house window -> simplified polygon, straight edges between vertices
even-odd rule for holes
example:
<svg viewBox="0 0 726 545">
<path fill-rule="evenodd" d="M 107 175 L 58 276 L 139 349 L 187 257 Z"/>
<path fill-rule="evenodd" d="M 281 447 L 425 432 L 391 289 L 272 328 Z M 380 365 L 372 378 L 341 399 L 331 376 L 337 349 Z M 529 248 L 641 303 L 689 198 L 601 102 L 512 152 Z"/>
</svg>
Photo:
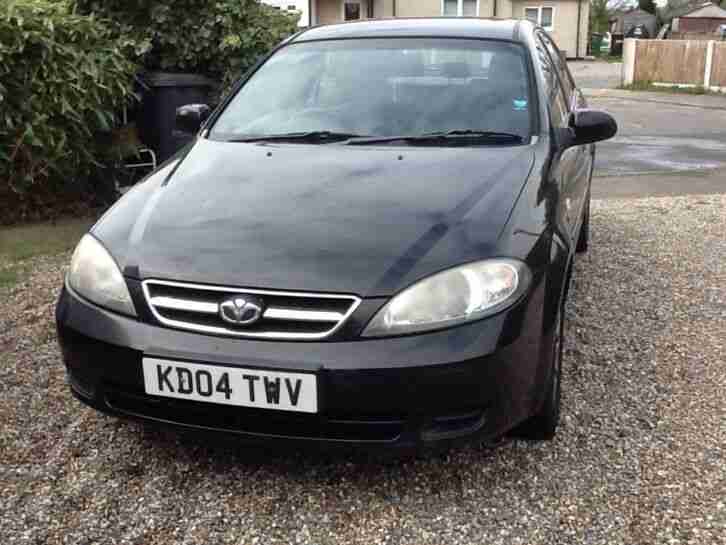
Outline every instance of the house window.
<svg viewBox="0 0 726 545">
<path fill-rule="evenodd" d="M 361 2 L 344 2 L 344 20 L 348 21 L 361 20 Z"/>
<path fill-rule="evenodd" d="M 525 12 L 524 14 L 526 19 L 540 26 L 549 31 L 553 30 L 554 14 L 554 7 L 549 7 L 539 6 L 537 7 L 525 7 Z"/>
<path fill-rule="evenodd" d="M 443 0 L 442 7 L 442 14 L 445 16 L 478 16 L 479 8 L 479 0 Z"/>
</svg>

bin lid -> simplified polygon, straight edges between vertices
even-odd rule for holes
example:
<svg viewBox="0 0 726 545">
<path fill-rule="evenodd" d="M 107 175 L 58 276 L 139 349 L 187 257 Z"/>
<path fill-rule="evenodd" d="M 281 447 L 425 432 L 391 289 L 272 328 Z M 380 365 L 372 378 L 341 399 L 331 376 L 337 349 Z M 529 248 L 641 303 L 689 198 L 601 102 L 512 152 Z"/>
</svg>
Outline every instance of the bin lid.
<svg viewBox="0 0 726 545">
<path fill-rule="evenodd" d="M 161 87 L 205 87 L 214 88 L 218 87 L 218 83 L 211 79 L 201 75 L 192 73 L 182 73 L 155 71 L 148 71 L 140 74 L 140 78 L 147 86 L 156 88 Z"/>
</svg>

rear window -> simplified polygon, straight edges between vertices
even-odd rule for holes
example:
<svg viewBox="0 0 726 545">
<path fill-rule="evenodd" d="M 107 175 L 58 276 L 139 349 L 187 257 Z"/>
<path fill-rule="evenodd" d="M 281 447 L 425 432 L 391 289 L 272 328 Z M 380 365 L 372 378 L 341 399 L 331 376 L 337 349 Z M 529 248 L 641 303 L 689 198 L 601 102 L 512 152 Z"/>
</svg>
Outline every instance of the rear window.
<svg viewBox="0 0 726 545">
<path fill-rule="evenodd" d="M 283 48 L 264 64 L 238 92 L 214 125 L 210 136 L 223 138 L 268 135 L 310 131 L 344 132 L 368 136 L 414 136 L 427 133 L 463 129 L 513 133 L 526 139 L 530 134 L 533 115 L 528 71 L 523 46 L 506 42 L 456 39 L 362 39 L 292 44 Z"/>
</svg>

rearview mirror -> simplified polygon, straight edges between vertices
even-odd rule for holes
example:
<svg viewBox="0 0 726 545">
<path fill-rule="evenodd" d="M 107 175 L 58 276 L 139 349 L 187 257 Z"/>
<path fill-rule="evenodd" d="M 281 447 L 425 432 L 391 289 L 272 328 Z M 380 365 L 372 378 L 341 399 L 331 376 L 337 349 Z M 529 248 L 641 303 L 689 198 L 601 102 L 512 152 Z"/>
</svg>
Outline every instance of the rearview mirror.
<svg viewBox="0 0 726 545">
<path fill-rule="evenodd" d="M 617 124 L 614 118 L 609 114 L 603 111 L 587 109 L 574 110 L 570 115 L 569 126 L 573 134 L 567 146 L 574 146 L 588 144 L 608 139 L 614 136 L 617 132 Z"/>
<path fill-rule="evenodd" d="M 175 126 L 176 130 L 187 133 L 197 133 L 211 113 L 211 108 L 205 104 L 187 104 L 176 109 Z"/>
</svg>

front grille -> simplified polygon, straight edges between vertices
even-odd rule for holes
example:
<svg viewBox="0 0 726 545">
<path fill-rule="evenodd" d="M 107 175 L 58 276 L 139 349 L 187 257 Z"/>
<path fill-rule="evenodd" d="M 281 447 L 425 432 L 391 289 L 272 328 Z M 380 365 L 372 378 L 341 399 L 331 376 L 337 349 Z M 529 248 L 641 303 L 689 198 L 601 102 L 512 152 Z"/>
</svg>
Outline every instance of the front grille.
<svg viewBox="0 0 726 545">
<path fill-rule="evenodd" d="M 250 338 L 304 340 L 322 339 L 334 333 L 355 310 L 360 303 L 360 299 L 351 295 L 338 295 L 246 289 L 154 280 L 147 280 L 142 283 L 147 303 L 156 319 L 166 326 L 210 334 Z M 254 295 L 264 301 L 264 310 L 260 319 L 253 324 L 236 326 L 228 324 L 219 315 L 219 305 L 228 298 L 241 295 Z"/>
</svg>

